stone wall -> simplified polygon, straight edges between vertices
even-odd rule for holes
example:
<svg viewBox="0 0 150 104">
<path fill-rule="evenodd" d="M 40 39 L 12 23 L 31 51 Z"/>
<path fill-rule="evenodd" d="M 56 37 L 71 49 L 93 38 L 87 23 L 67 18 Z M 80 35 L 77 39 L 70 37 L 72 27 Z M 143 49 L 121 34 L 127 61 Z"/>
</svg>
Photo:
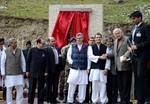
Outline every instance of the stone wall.
<svg viewBox="0 0 150 104">
<path fill-rule="evenodd" d="M 0 37 L 4 37 L 6 40 L 12 37 L 16 37 L 18 41 L 18 45 L 23 48 L 25 46 L 25 42 L 28 40 L 31 40 L 35 45 L 35 39 L 40 36 L 41 36 L 45 39 L 49 38 L 48 37 L 48 20 L 40 20 L 30 19 L 26 18 L 26 19 L 10 17 L 6 17 L 0 16 Z M 127 35 L 131 34 L 130 33 L 130 28 L 132 27 L 128 25 L 130 24 L 110 24 L 104 23 L 104 31 L 106 35 L 110 35 L 112 31 L 115 27 L 122 27 L 126 34 Z"/>
<path fill-rule="evenodd" d="M 118 27 L 122 29 L 124 31 L 124 35 L 128 36 L 131 35 L 131 31 L 132 25 L 130 24 L 112 24 L 114 23 L 110 24 L 111 23 L 107 24 L 109 23 L 104 23 L 104 33 L 105 35 L 109 35 L 112 34 L 113 29 Z"/>
</svg>

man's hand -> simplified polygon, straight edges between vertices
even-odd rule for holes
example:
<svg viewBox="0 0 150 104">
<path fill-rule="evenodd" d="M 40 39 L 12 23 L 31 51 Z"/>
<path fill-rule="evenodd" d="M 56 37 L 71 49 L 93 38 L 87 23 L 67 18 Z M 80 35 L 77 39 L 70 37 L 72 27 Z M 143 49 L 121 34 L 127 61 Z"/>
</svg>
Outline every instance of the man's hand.
<svg viewBox="0 0 150 104">
<path fill-rule="evenodd" d="M 133 45 L 131 46 L 132 50 L 137 50 L 137 46 L 135 45 Z"/>
<path fill-rule="evenodd" d="M 99 58 L 104 60 L 107 59 L 107 54 L 101 54 L 103 55 L 99 56 Z"/>
<path fill-rule="evenodd" d="M 128 47 L 129 52 L 134 53 L 135 50 L 137 50 L 137 46 L 135 45 L 131 45 L 131 47 Z"/>
<path fill-rule="evenodd" d="M 88 75 L 90 73 L 90 69 L 88 69 L 86 71 Z"/>
<path fill-rule="evenodd" d="M 129 52 L 131 52 L 132 54 L 133 51 L 131 47 L 128 47 Z"/>
<path fill-rule="evenodd" d="M 27 79 L 28 78 L 30 77 L 30 73 L 28 72 L 26 72 Z"/>
<path fill-rule="evenodd" d="M 104 69 L 106 70 L 103 70 L 103 74 L 106 76 L 108 72 L 108 69 Z"/>
</svg>

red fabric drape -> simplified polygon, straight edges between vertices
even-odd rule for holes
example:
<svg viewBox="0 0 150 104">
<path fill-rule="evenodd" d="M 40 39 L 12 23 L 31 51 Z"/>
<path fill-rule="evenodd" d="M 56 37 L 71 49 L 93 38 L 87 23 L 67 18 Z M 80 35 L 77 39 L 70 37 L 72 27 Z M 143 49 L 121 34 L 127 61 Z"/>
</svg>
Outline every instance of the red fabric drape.
<svg viewBox="0 0 150 104">
<path fill-rule="evenodd" d="M 72 30 L 72 35 L 71 37 L 76 35 L 76 33 L 81 32 L 85 33 L 84 34 L 84 42 L 88 42 L 88 32 L 89 16 L 89 12 L 68 12 L 62 11 L 64 12 L 60 11 L 58 16 L 57 19 L 52 35 L 54 38 L 55 36 L 57 46 L 60 47 L 62 47 L 67 44 L 67 37 L 70 27 Z"/>
<path fill-rule="evenodd" d="M 89 18 L 89 12 L 75 12 L 74 17 L 72 23 L 72 35 L 74 36 L 77 34 L 75 33 L 82 32 L 84 35 L 84 42 L 86 42 L 87 44 L 88 40 L 88 32 Z"/>
<path fill-rule="evenodd" d="M 59 47 L 61 47 L 67 44 L 67 36 L 69 29 L 71 25 L 72 20 L 74 15 L 74 13 L 70 12 L 59 12 L 55 26 L 53 31 L 52 36 L 55 37 L 56 41 L 56 45 Z"/>
</svg>

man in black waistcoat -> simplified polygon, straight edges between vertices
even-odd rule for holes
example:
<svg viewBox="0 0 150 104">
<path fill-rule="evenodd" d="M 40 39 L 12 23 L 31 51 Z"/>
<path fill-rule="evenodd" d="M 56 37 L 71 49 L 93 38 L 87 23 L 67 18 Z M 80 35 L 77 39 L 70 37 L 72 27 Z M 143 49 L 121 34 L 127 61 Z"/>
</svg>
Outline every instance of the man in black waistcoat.
<svg viewBox="0 0 150 104">
<path fill-rule="evenodd" d="M 107 94 L 106 91 L 107 75 L 107 70 L 103 70 L 105 69 L 105 66 L 106 60 L 101 59 L 101 55 L 105 53 L 106 53 L 106 49 L 107 47 L 103 44 L 101 43 L 102 37 L 103 36 L 99 33 L 98 32 L 95 36 L 95 44 L 91 46 L 89 46 L 88 53 L 89 60 L 91 61 L 91 69 L 89 79 L 92 83 L 92 98 L 91 98 L 93 103 L 97 103 L 101 102 L 103 104 L 108 102 Z"/>
</svg>

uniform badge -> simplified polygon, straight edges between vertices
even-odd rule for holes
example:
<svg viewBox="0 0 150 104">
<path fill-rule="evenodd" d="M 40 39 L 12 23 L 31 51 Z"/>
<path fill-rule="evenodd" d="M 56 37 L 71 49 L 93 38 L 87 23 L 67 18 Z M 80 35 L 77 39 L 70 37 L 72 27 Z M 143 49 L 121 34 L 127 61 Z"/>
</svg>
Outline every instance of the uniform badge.
<svg viewBox="0 0 150 104">
<path fill-rule="evenodd" d="M 139 31 L 136 35 L 137 37 L 141 37 L 141 33 Z"/>
</svg>

